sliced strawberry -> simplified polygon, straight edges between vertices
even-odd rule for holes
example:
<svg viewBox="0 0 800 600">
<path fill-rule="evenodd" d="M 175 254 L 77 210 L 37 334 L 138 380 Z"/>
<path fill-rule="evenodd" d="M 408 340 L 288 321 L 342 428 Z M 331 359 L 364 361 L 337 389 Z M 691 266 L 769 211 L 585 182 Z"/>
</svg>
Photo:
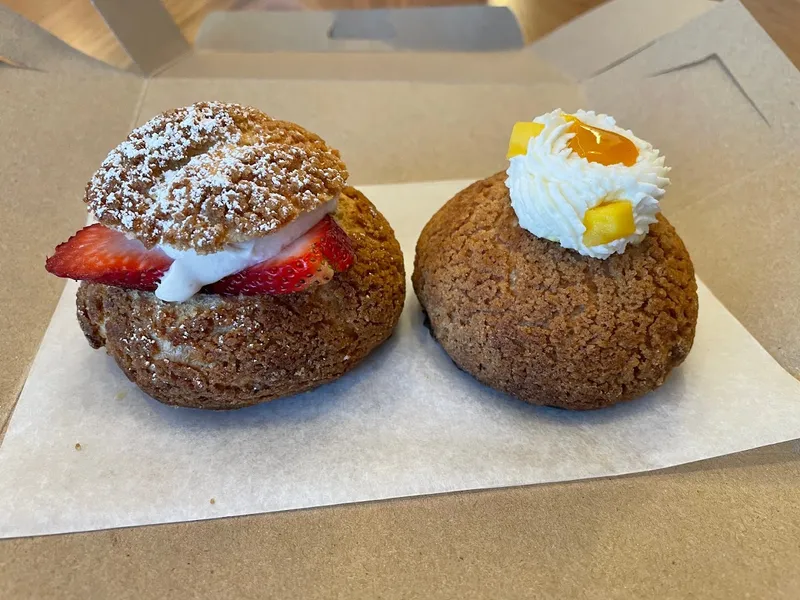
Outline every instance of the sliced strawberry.
<svg viewBox="0 0 800 600">
<path fill-rule="evenodd" d="M 154 291 L 173 260 L 160 250 L 156 249 L 148 250 L 140 241 L 128 239 L 124 234 L 98 224 L 93 224 L 80 230 L 66 242 L 56 247 L 55 254 L 46 260 L 46 270 L 60 277 L 88 281 L 121 287 L 149 291 Z"/>
<path fill-rule="evenodd" d="M 330 223 L 325 225 L 326 231 L 319 241 L 319 247 L 322 254 L 333 269 L 338 272 L 346 271 L 354 263 L 355 255 L 350 240 L 346 233 L 331 216 L 328 216 L 322 221 Z"/>
<path fill-rule="evenodd" d="M 301 291 L 311 286 L 329 281 L 333 276 L 334 272 L 347 270 L 353 263 L 355 256 L 350 239 L 329 214 L 305 234 L 290 244 L 277 256 L 221 280 L 209 287 L 211 292 L 225 295 L 288 294 Z"/>
<path fill-rule="evenodd" d="M 327 216 L 314 227 L 283 250 L 278 256 L 225 278 L 209 287 L 208 291 L 227 295 L 286 294 L 300 291 L 312 285 L 329 281 L 336 271 L 344 271 L 352 265 L 355 257 L 351 243 L 346 234 L 331 217 Z M 124 234 L 95 223 L 79 231 L 66 242 L 57 247 L 53 256 L 46 260 L 46 269 L 57 276 L 153 292 L 173 261 L 159 249 L 148 250 L 140 241 L 128 239 Z"/>
</svg>

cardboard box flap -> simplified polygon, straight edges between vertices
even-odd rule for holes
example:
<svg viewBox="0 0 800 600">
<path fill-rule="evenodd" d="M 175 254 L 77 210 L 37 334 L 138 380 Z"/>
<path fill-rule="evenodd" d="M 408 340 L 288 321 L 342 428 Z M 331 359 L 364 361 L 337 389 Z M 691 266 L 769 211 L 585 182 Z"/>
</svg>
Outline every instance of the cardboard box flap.
<svg viewBox="0 0 800 600">
<path fill-rule="evenodd" d="M 518 23 L 513 13 L 507 7 L 474 6 L 401 9 L 352 10 L 335 12 L 302 11 L 294 12 L 213 12 L 204 20 L 195 42 L 197 49 L 231 52 L 264 52 L 287 51 L 297 52 L 426 50 L 431 51 L 492 51 L 519 48 L 523 47 L 523 37 Z"/>
<path fill-rule="evenodd" d="M 794 127 L 797 123 L 797 111 L 791 109 L 800 89 L 800 75 L 789 59 L 777 46 L 739 0 L 726 0 L 715 8 L 672 34 L 666 36 L 634 57 L 624 61 L 624 77 L 655 77 L 684 69 L 689 69 L 707 61 L 714 61 L 730 75 L 753 106 L 770 126 L 776 128 Z"/>
<path fill-rule="evenodd" d="M 46 256 L 85 222 L 86 213 L 82 200 L 86 183 L 108 152 L 127 135 L 144 83 L 138 76 L 117 71 L 98 62 L 99 69 L 76 69 L 68 54 L 63 64 L 57 53 L 49 56 L 41 52 L 29 58 L 48 58 L 43 64 L 52 68 L 59 66 L 65 69 L 48 73 L 35 70 L 0 68 L 0 86 L 5 97 L 19 101 L 5 103 L 0 113 L 0 163 L 4 175 L 0 219 L 0 237 L 5 255 L 16 258 L 4 266 L 14 275 L 14 285 L 0 286 L 0 305 L 8 309 L 0 312 L 0 327 L 3 331 L 3 367 L 0 371 L 0 435 L 24 381 L 29 365 L 51 316 L 54 302 L 63 288 L 63 282 L 47 274 L 43 267 Z"/>
<path fill-rule="evenodd" d="M 213 12 L 204 22 L 195 42 L 196 52 L 174 63 L 159 74 L 165 77 L 205 77 L 396 81 L 485 82 L 530 84 L 539 83 L 565 83 L 570 80 L 545 61 L 529 53 L 521 52 L 522 36 L 518 23 L 512 12 L 504 7 L 469 6 L 465 7 L 328 12 Z M 489 49 L 493 52 L 469 52 Z"/>
<path fill-rule="evenodd" d="M 109 71 L 114 70 L 109 65 L 88 56 L 71 47 L 42 28 L 0 4 L 0 63 L 8 67 L 35 69 L 46 71 Z"/>
<path fill-rule="evenodd" d="M 674 30 L 716 6 L 717 2 L 710 0 L 613 0 L 594 9 L 575 19 L 531 45 L 531 50 L 577 80 L 583 80 L 610 67 L 646 47 L 659 37 Z"/>
<path fill-rule="evenodd" d="M 668 214 L 686 243 L 699 274 L 714 293 L 774 358 L 793 376 L 800 378 L 800 319 L 796 318 L 800 293 L 800 237 L 797 233 L 797 224 L 800 220 L 800 178 L 797 171 L 800 153 L 790 151 L 775 163 L 721 188 L 715 193 L 688 207 L 677 207 Z"/>
<path fill-rule="evenodd" d="M 91 0 L 98 11 L 121 44 L 131 59 L 142 73 L 149 75 L 173 61 L 189 52 L 191 48 L 160 0 L 138 0 L 134 5 L 124 0 Z"/>
<path fill-rule="evenodd" d="M 673 188 L 664 201 L 667 208 L 687 205 L 707 196 L 726 184 L 772 164 L 785 153 L 785 146 L 797 132 L 800 112 L 795 100 L 800 96 L 800 77 L 786 57 L 737 0 L 727 0 L 716 8 L 611 69 L 586 82 L 587 94 L 593 108 L 614 114 L 623 126 L 634 129 L 646 139 L 655 140 L 673 168 Z"/>
<path fill-rule="evenodd" d="M 247 79 L 261 78 L 301 80 L 378 81 L 405 81 L 463 83 L 547 84 L 552 83 L 569 84 L 570 80 L 537 56 L 523 51 L 485 53 L 419 52 L 278 53 L 251 53 L 196 52 L 174 63 L 159 73 L 157 77 L 202 78 L 213 77 Z"/>
</svg>

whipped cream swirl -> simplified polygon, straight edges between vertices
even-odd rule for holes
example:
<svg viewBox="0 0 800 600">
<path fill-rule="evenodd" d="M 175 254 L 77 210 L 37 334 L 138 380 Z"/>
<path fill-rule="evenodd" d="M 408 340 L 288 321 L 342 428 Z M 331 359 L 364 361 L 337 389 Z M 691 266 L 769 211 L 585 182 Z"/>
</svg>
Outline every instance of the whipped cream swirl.
<svg viewBox="0 0 800 600">
<path fill-rule="evenodd" d="M 669 182 L 663 156 L 652 145 L 617 126 L 613 117 L 579 109 L 573 116 L 586 125 L 614 132 L 631 140 L 638 150 L 638 158 L 632 166 L 621 164 L 605 165 L 590 161 L 574 152 L 567 144 L 575 134 L 569 131 L 572 124 L 558 108 L 533 120 L 545 127 L 528 141 L 527 152 L 510 158 L 506 184 L 510 191 L 511 203 L 522 227 L 535 235 L 558 243 L 583 255 L 603 259 L 615 253 L 623 253 L 629 244 L 638 244 L 645 238 L 660 209 L 659 202 Z M 582 238 L 587 229 L 583 222 L 586 211 L 601 204 L 622 200 L 632 204 L 635 229 L 634 233 L 602 245 L 586 246 Z"/>
</svg>

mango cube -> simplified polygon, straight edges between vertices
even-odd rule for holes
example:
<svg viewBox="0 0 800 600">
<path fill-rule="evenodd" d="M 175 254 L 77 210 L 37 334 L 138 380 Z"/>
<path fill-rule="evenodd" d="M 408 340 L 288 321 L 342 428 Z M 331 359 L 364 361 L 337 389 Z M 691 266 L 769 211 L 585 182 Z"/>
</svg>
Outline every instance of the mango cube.
<svg viewBox="0 0 800 600">
<path fill-rule="evenodd" d="M 529 140 L 539 134 L 544 129 L 544 125 L 532 122 L 516 122 L 512 130 L 507 155 L 508 159 L 518 155 L 526 154 Z"/>
<path fill-rule="evenodd" d="M 583 238 L 584 244 L 588 247 L 602 245 L 633 234 L 636 229 L 634 221 L 632 204 L 628 201 L 610 201 L 597 206 L 586 211 L 583 222 L 586 228 Z"/>
</svg>

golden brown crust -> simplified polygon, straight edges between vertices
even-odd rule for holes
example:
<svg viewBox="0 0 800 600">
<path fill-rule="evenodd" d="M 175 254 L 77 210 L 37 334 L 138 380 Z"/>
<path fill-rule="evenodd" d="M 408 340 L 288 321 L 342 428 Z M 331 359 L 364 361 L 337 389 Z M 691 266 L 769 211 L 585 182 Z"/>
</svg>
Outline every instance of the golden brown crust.
<svg viewBox="0 0 800 600">
<path fill-rule="evenodd" d="M 505 173 L 499 173 L 465 188 L 430 219 L 417 243 L 413 286 L 430 320 L 432 332 L 457 365 L 487 384 L 530 403 L 574 409 L 594 409 L 633 399 L 662 385 L 670 371 L 684 360 L 692 346 L 699 307 L 693 267 L 683 243 L 667 220 L 660 215 L 643 242 L 605 260 L 587 258 L 520 229 L 505 186 Z"/>
<path fill-rule="evenodd" d="M 204 102 L 166 112 L 133 131 L 104 161 L 87 186 L 85 200 L 97 219 L 104 225 L 133 235 L 149 247 L 160 244 L 207 253 L 217 251 L 227 244 L 265 235 L 294 220 L 299 214 L 312 210 L 337 196 L 345 184 L 348 174 L 338 152 L 328 147 L 322 139 L 293 123 L 273 119 L 254 108 L 216 102 Z"/>
<path fill-rule="evenodd" d="M 300 293 L 284 296 L 222 297 L 202 294 L 185 303 L 163 303 L 151 293 L 132 291 L 98 284 L 82 283 L 77 296 L 78 320 L 92 347 L 104 346 L 128 377 L 149 395 L 167 404 L 210 409 L 239 408 L 308 390 L 342 376 L 391 335 L 402 311 L 405 295 L 405 276 L 401 249 L 388 222 L 363 195 L 351 188 L 344 189 L 335 217 L 352 240 L 357 260 L 347 272 L 339 273 L 328 283 Z"/>
</svg>

